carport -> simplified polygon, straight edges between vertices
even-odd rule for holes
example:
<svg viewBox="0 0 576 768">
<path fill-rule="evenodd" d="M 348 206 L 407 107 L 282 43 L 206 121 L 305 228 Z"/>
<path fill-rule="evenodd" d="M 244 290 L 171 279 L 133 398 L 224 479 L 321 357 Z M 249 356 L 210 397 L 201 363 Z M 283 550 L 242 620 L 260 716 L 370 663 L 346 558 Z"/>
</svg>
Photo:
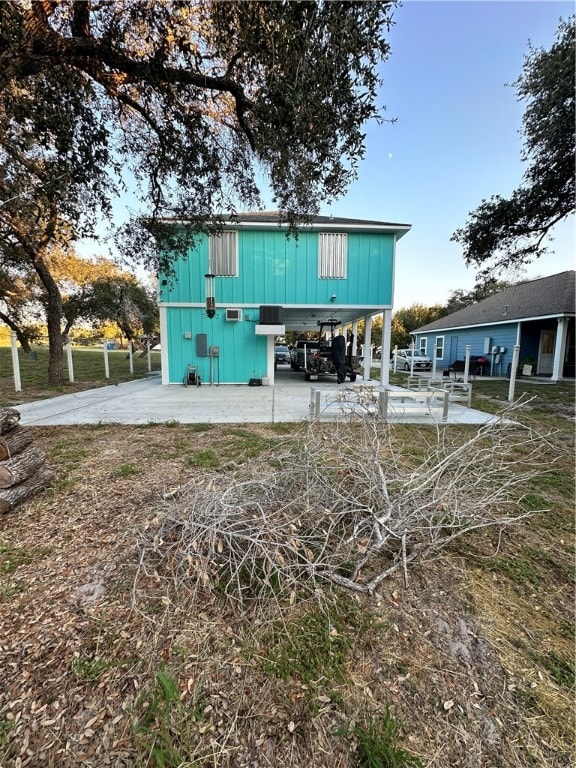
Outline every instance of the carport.
<svg viewBox="0 0 576 768">
<path fill-rule="evenodd" d="M 353 306 L 339 305 L 337 294 L 329 296 L 330 304 L 314 306 L 283 306 L 283 324 L 279 326 L 270 326 L 270 333 L 268 337 L 269 358 L 268 375 L 268 384 L 273 385 L 275 381 L 273 360 L 274 342 L 276 336 L 288 331 L 319 333 L 322 326 L 333 326 L 335 335 L 341 333 L 348 338 L 348 333 L 352 334 L 352 355 L 357 355 L 360 348 L 357 341 L 358 333 L 358 323 L 363 320 L 365 324 L 363 351 L 362 377 L 366 380 L 370 379 L 372 334 L 373 317 L 381 313 L 383 317 L 381 360 L 390 360 L 391 309 L 377 306 Z M 384 385 L 389 383 L 389 366 L 383 364 L 380 375 L 380 383 Z"/>
</svg>

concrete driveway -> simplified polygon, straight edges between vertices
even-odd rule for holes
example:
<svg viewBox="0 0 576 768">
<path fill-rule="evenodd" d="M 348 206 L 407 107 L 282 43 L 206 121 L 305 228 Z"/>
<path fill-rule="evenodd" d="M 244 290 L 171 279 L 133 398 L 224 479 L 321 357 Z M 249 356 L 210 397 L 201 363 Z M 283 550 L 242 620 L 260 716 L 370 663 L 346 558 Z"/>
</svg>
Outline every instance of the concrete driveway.
<svg viewBox="0 0 576 768">
<path fill-rule="evenodd" d="M 304 381 L 304 375 L 284 367 L 277 370 L 275 386 L 250 387 L 246 385 L 194 386 L 186 387 L 179 385 L 162 386 L 159 373 L 147 378 L 15 406 L 20 413 L 22 425 L 67 425 L 105 423 L 142 424 L 175 421 L 182 423 L 261 423 L 298 422 L 310 418 L 311 383 Z M 485 423 L 491 419 L 490 415 L 458 405 L 450 405 L 448 423 Z M 402 413 L 393 415 L 393 420 L 408 423 L 435 423 L 436 417 L 422 408 L 404 408 Z M 332 376 L 312 384 L 324 393 L 337 393 L 339 388 Z M 360 376 L 354 385 L 343 385 L 351 387 L 363 385 Z"/>
</svg>

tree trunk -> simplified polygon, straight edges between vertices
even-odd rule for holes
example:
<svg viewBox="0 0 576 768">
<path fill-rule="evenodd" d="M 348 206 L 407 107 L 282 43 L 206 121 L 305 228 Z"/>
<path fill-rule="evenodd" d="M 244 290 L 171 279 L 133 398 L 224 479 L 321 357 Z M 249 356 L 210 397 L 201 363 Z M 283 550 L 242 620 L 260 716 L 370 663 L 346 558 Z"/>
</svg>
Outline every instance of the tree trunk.
<svg viewBox="0 0 576 768">
<path fill-rule="evenodd" d="M 20 413 L 16 409 L 10 408 L 0 409 L 0 435 L 7 433 L 15 429 L 20 419 Z"/>
<path fill-rule="evenodd" d="M 46 291 L 47 298 L 46 309 L 46 316 L 49 344 L 48 379 L 48 383 L 53 386 L 60 386 L 63 382 L 63 341 L 61 329 L 63 314 L 61 293 L 41 254 L 40 253 L 34 263 L 34 267 Z"/>
<path fill-rule="evenodd" d="M 8 460 L 4 462 L 0 462 L 0 488 L 7 488 L 21 483 L 31 477 L 45 463 L 46 457 L 45 453 L 40 449 L 32 447 L 28 447 L 14 458 Z"/>
<path fill-rule="evenodd" d="M 11 458 L 25 449 L 32 441 L 32 435 L 30 430 L 23 427 L 17 426 L 4 437 L 0 437 L 0 462 Z"/>
<path fill-rule="evenodd" d="M 44 465 L 39 471 L 27 480 L 8 489 L 0 490 L 0 513 L 4 513 L 9 511 L 15 506 L 29 497 L 42 490 L 54 477 L 54 471 Z"/>
<path fill-rule="evenodd" d="M 24 333 L 21 329 L 9 316 L 4 313 L 0 312 L 0 318 L 11 330 L 15 332 L 18 340 L 22 348 L 25 353 L 29 353 L 31 350 L 30 344 L 28 339 Z"/>
<path fill-rule="evenodd" d="M 50 305 L 49 301 L 47 308 L 47 324 L 49 344 L 48 377 L 48 383 L 52 386 L 61 386 L 63 383 L 63 362 L 64 356 L 63 341 L 60 328 L 60 323 L 61 315 L 58 311 L 58 306 Z"/>
</svg>

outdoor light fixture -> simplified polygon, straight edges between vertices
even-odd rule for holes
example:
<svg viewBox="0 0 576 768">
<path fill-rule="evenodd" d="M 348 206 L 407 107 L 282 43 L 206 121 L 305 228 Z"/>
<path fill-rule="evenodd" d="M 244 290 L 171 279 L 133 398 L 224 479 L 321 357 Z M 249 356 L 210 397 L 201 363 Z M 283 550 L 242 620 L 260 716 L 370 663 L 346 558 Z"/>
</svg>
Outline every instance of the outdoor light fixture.
<svg viewBox="0 0 576 768">
<path fill-rule="evenodd" d="M 332 294 L 330 297 L 330 301 L 333 303 L 335 302 L 337 298 L 336 294 Z"/>
<path fill-rule="evenodd" d="M 214 275 L 212 274 L 206 274 L 205 279 L 206 312 L 208 318 L 213 319 L 216 313 Z"/>
</svg>

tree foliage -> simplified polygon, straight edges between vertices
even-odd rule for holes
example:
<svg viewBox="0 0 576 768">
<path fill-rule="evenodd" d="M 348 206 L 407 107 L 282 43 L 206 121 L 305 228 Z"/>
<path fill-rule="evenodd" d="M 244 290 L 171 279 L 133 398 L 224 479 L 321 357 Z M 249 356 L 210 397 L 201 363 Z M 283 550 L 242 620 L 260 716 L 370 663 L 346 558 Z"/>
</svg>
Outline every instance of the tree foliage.
<svg viewBox="0 0 576 768">
<path fill-rule="evenodd" d="M 33 299 L 33 285 L 26 274 L 0 263 L 0 319 L 12 332 L 16 333 L 17 338 L 23 350 L 27 353 L 31 351 L 30 345 L 38 335 L 37 326 L 34 322 L 30 310 Z"/>
<path fill-rule="evenodd" d="M 385 36 L 395 3 L 331 2 L 183 2 L 179 0 L 106 1 L 4 0 L 0 5 L 0 251 L 3 263 L 16 270 L 34 268 L 46 294 L 50 384 L 62 383 L 63 300 L 49 266 L 52 251 L 70 247 L 79 237 L 94 236 L 101 218 L 112 218 L 114 197 L 129 188 L 140 204 L 146 227 L 130 224 L 118 239 L 124 252 L 170 274 L 170 254 L 186 252 L 198 230 L 211 231 L 239 205 L 251 207 L 261 202 L 256 180 L 263 169 L 268 175 L 278 204 L 291 224 L 317 212 L 320 202 L 342 194 L 355 174 L 356 162 L 364 153 L 364 123 L 381 115 L 375 99 L 381 81 L 377 65 L 389 55 Z M 181 229 L 161 227 L 167 217 L 187 220 L 193 225 Z M 159 257 L 150 232 L 168 238 Z"/>
<path fill-rule="evenodd" d="M 57 191 L 62 177 L 78 190 L 59 209 L 60 216 L 74 222 L 88 209 L 110 211 L 110 198 L 129 167 L 151 225 L 168 215 L 187 219 L 203 230 L 215 222 L 214 212 L 235 210 L 235 205 L 252 206 L 258 203 L 257 170 L 267 171 L 278 206 L 291 222 L 317 212 L 320 202 L 342 194 L 356 173 L 356 161 L 364 154 L 364 123 L 381 115 L 375 101 L 381 80 L 377 67 L 390 51 L 384 36 L 390 24 L 394 2 L 214 2 L 192 3 L 175 0 L 117 0 L 113 3 L 73 0 L 63 3 L 36 0 L 26 3 L 7 0 L 0 5 L 0 90 L 8 119 L 0 144 L 7 153 L 10 138 L 51 148 L 52 173 L 45 183 L 47 193 Z M 128 240 L 141 254 L 143 237 L 132 232 Z M 94 219 L 83 215 L 84 227 L 93 227 Z"/>
<path fill-rule="evenodd" d="M 101 325 L 110 321 L 115 322 L 128 340 L 133 340 L 141 333 L 151 336 L 156 332 L 159 324 L 157 303 L 154 294 L 141 285 L 132 275 L 122 274 L 112 278 L 100 278 L 91 283 L 86 294 L 83 310 L 83 317 L 88 320 L 94 325 Z"/>
<path fill-rule="evenodd" d="M 443 317 L 483 300 L 492 295 L 508 288 L 515 284 L 511 281 L 501 280 L 492 277 L 485 280 L 478 280 L 472 290 L 466 291 L 462 289 L 454 289 L 450 294 L 447 303 L 441 307 L 437 317 Z"/>
<path fill-rule="evenodd" d="M 3 306 L 6 311 L 11 304 L 13 310 L 27 298 L 27 291 L 31 291 L 34 299 L 34 286 L 37 281 L 41 284 L 45 299 L 46 319 L 50 348 L 48 367 L 48 379 L 51 384 L 57 385 L 62 382 L 63 348 L 61 331 L 62 313 L 62 298 L 56 281 L 50 272 L 49 257 L 51 252 L 66 240 L 66 228 L 59 216 L 57 198 L 45 192 L 45 182 L 49 182 L 50 172 L 44 174 L 51 161 L 45 162 L 41 152 L 36 153 L 28 147 L 20 147 L 16 144 L 4 152 L 0 166 L 0 273 L 5 280 L 26 289 L 17 296 L 5 293 Z M 0 146 L 4 149 L 5 136 L 1 135 Z M 22 343 L 25 337 L 15 329 Z M 19 328 L 22 332 L 22 324 L 18 321 Z M 11 319 L 15 321 L 14 313 Z"/>
<path fill-rule="evenodd" d="M 140 333 L 153 333 L 158 323 L 158 308 L 153 292 L 138 282 L 134 276 L 124 272 L 112 261 L 102 258 L 88 259 L 79 257 L 72 251 L 59 249 L 56 245 L 46 255 L 46 265 L 56 285 L 62 308 L 61 343 L 81 321 L 97 327 L 107 322 L 116 323 L 128 340 L 134 338 Z M 47 317 L 51 311 L 50 298 L 33 265 L 25 262 L 15 263 L 5 261 L 0 264 L 0 319 L 15 333 L 24 351 L 29 352 L 31 343 L 39 336 L 39 327 L 47 324 Z"/>
<path fill-rule="evenodd" d="M 560 23 L 555 42 L 549 50 L 531 48 L 525 60 L 523 73 L 515 84 L 519 99 L 527 103 L 523 118 L 524 147 L 521 159 L 528 164 L 521 184 L 508 199 L 498 195 L 483 201 L 470 215 L 465 225 L 454 233 L 451 239 L 463 245 L 465 262 L 483 266 L 487 275 L 491 268 L 502 270 L 529 262 L 545 253 L 545 238 L 554 226 L 574 212 L 575 196 L 575 75 L 574 60 L 575 38 L 575 16 L 568 21 Z"/>
<path fill-rule="evenodd" d="M 411 332 L 420 327 L 433 321 L 441 316 L 442 307 L 438 305 L 427 307 L 421 304 L 416 303 L 406 308 L 401 308 L 395 311 L 392 318 L 391 343 L 393 349 L 395 345 L 399 348 L 408 348 L 412 341 Z"/>
</svg>

